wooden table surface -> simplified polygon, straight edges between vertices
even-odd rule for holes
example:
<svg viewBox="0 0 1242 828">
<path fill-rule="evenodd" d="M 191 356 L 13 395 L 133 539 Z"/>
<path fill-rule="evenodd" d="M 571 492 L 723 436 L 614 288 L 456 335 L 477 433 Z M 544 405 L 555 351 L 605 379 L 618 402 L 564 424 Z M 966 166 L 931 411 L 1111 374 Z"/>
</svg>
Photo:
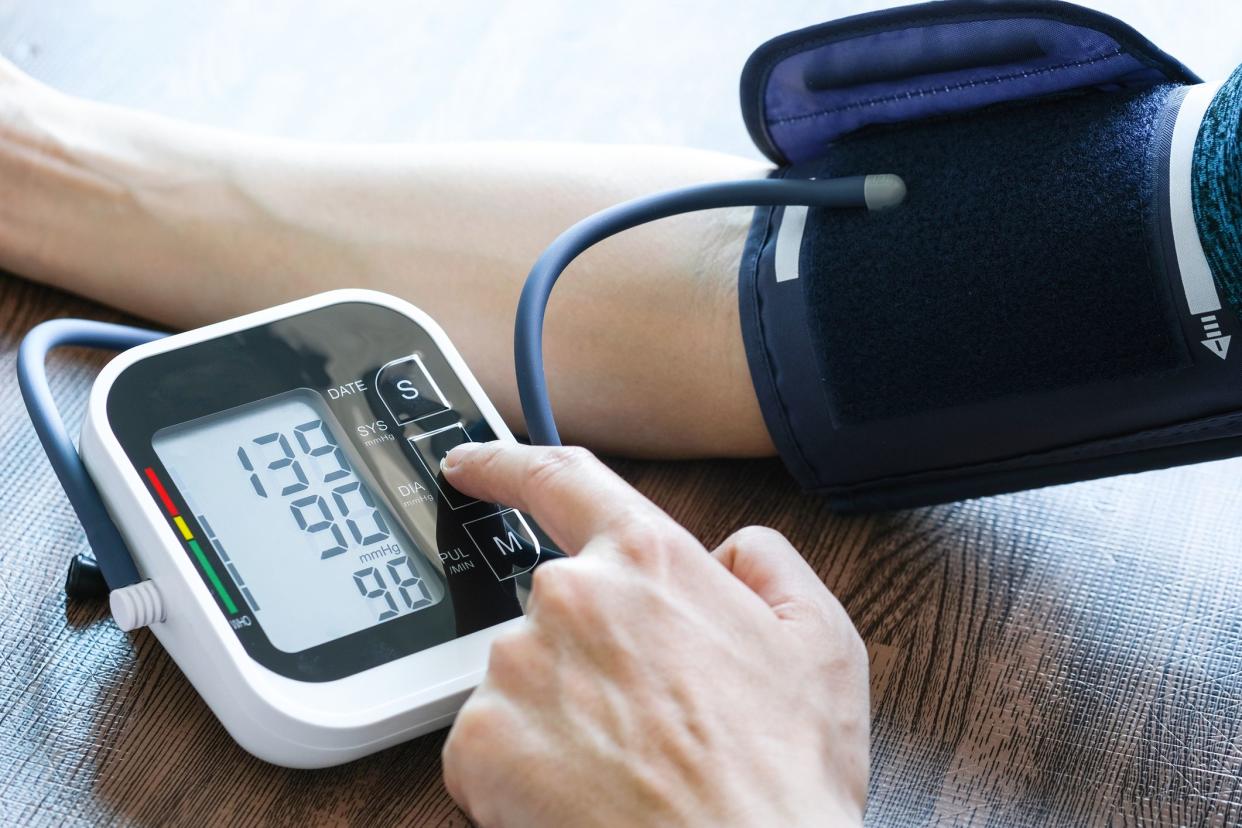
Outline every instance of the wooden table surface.
<svg viewBox="0 0 1242 828">
<path fill-rule="evenodd" d="M 873 769 L 869 822 L 876 825 L 1236 824 L 1242 820 L 1242 559 L 1242 461 L 1230 461 L 899 513 L 843 518 L 795 489 L 776 462 L 618 463 L 625 476 L 710 545 L 745 523 L 770 524 L 787 534 L 842 599 L 868 643 L 872 661 Z M 663 4 L 650 0 L 604 11 L 569 2 L 499 2 L 466 13 L 401 4 L 70 2 L 18 1 L 0 7 L 0 51 L 48 82 L 75 93 L 252 131 L 335 140 L 560 139 L 688 144 L 753 155 L 736 109 L 736 77 L 748 52 L 769 35 L 865 7 L 866 3 Z M 65 562 L 85 545 L 30 427 L 13 382 L 14 353 L 21 335 L 42 319 L 68 315 L 120 320 L 117 313 L 10 276 L 0 280 L 0 464 L 0 824 L 100 823 L 464 824 L 440 783 L 438 733 L 338 769 L 303 773 L 261 764 L 236 747 L 149 633 L 122 634 L 100 604 L 66 605 L 62 590 Z M 1106 4 L 1206 75 L 1220 76 L 1239 60 L 1239 13 L 1203 4 L 1116 3 Z M 54 386 L 74 422 L 103 355 L 69 351 L 53 358 Z"/>
</svg>

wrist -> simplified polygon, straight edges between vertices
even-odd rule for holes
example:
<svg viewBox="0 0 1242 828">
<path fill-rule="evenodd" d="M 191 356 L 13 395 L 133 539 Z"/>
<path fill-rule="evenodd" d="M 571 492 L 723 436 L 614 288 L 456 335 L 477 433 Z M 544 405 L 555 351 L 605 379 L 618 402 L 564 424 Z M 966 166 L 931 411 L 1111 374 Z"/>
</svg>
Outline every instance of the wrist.
<svg viewBox="0 0 1242 828">
<path fill-rule="evenodd" d="M 7 79 L 0 88 L 5 113 L 0 124 L 0 177 L 7 191 L 0 213 L 0 263 L 20 273 L 58 283 L 81 276 L 112 270 L 119 253 L 143 246 L 141 193 L 146 185 L 159 176 L 128 134 L 125 119 L 115 117 L 109 108 L 68 96 L 25 78 Z"/>
<path fill-rule="evenodd" d="M 227 185 L 228 135 L 181 124 L 160 117 L 72 97 L 23 77 L 0 77 L 0 179 L 7 191 L 0 203 L 0 267 L 123 308 L 142 316 L 177 325 L 198 324 L 233 308 L 213 292 L 227 293 L 220 275 L 229 271 L 229 256 L 240 253 L 235 227 L 256 227 L 243 200 Z M 184 284 L 195 280 L 194 303 L 185 302 Z"/>
</svg>

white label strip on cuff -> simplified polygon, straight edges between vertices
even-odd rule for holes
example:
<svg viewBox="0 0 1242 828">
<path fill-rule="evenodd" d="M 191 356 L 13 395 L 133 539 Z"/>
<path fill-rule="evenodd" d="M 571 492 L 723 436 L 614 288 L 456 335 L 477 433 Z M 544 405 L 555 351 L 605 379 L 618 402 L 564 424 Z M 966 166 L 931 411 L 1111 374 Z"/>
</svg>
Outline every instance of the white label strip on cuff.
<svg viewBox="0 0 1242 828">
<path fill-rule="evenodd" d="M 778 233 L 774 258 L 775 281 L 779 283 L 799 279 L 799 259 L 808 207 L 804 206 L 786 206 Z"/>
<path fill-rule="evenodd" d="M 1169 206 L 1176 256 L 1190 315 L 1198 316 L 1219 310 L 1221 305 L 1212 274 L 1201 245 L 1193 211 L 1191 189 L 1192 167 L 1195 142 L 1206 111 L 1220 84 L 1201 84 L 1191 88 L 1184 97 L 1175 122 L 1169 161 Z"/>
</svg>

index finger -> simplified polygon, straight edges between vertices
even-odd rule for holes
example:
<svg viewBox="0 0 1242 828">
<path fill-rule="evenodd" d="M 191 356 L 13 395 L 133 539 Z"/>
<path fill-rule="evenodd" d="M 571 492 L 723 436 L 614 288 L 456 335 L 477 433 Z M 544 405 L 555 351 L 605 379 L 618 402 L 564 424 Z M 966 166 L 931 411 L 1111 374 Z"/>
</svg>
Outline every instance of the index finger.
<svg viewBox="0 0 1242 828">
<path fill-rule="evenodd" d="M 465 494 L 484 500 L 498 502 L 531 514 L 567 554 L 575 554 L 592 539 L 601 536 L 616 536 L 624 527 L 637 521 L 667 523 L 679 533 L 683 531 L 674 521 L 586 450 L 581 448 L 532 446 L 499 440 L 486 443 L 466 443 L 453 448 L 444 458 L 442 469 L 448 482 Z"/>
</svg>

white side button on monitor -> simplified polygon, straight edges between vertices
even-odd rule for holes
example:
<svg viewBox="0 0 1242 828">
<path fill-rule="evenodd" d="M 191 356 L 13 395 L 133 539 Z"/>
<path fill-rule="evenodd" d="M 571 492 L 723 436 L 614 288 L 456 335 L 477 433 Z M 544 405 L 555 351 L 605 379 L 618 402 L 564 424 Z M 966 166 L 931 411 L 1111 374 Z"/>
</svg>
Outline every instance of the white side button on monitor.
<svg viewBox="0 0 1242 828">
<path fill-rule="evenodd" d="M 148 580 L 111 591 L 109 598 L 111 613 L 115 622 L 121 630 L 128 632 L 166 620 L 161 597 L 154 584 Z"/>
</svg>

